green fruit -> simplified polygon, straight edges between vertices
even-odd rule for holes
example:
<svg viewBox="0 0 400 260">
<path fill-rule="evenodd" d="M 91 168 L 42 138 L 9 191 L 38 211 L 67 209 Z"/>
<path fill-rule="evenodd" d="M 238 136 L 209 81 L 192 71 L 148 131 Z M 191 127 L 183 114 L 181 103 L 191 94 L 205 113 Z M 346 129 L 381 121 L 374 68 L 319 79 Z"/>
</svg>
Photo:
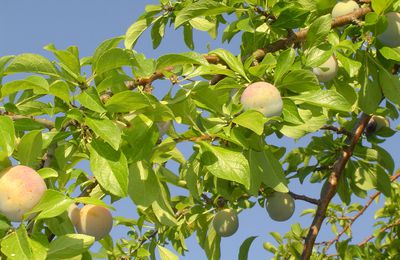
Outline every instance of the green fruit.
<svg viewBox="0 0 400 260">
<path fill-rule="evenodd" d="M 345 0 L 337 3 L 332 10 L 332 18 L 336 18 L 340 16 L 346 15 L 353 12 L 358 9 L 359 9 L 359 5 L 354 1 L 350 0 Z"/>
<path fill-rule="evenodd" d="M 285 221 L 289 219 L 293 214 L 295 209 L 295 204 L 293 199 L 288 193 L 274 192 L 272 195 L 267 198 L 266 203 L 266 209 L 269 215 L 273 220 L 278 221 Z"/>
<path fill-rule="evenodd" d="M 218 235 L 222 237 L 228 237 L 232 235 L 238 230 L 239 224 L 237 214 L 235 210 L 231 209 L 225 209 L 216 213 L 213 220 L 213 226 Z"/>
<path fill-rule="evenodd" d="M 266 117 L 279 116 L 281 115 L 283 107 L 283 102 L 279 90 L 273 85 L 269 83 L 265 82 L 258 82 L 248 85 L 242 94 L 240 101 L 244 108 L 244 110 L 256 110 L 264 114 Z"/>
<path fill-rule="evenodd" d="M 336 77 L 338 70 L 338 63 L 335 57 L 333 56 L 330 57 L 330 58 L 318 67 L 313 69 L 313 72 L 317 77 L 320 82 L 327 82 L 331 80 Z"/>
<path fill-rule="evenodd" d="M 390 47 L 395 47 L 400 46 L 400 13 L 394 12 L 390 12 L 385 15 L 388 23 L 385 31 L 381 34 L 376 37 L 384 44 Z"/>
</svg>

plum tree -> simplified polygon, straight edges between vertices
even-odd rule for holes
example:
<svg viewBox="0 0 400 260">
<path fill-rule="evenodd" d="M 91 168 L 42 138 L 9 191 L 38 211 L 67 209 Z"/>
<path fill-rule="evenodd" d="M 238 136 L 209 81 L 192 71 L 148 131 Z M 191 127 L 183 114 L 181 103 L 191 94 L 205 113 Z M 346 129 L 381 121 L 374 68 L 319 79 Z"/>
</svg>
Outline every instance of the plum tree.
<svg viewBox="0 0 400 260">
<path fill-rule="evenodd" d="M 387 118 L 377 115 L 373 115 L 370 119 L 368 123 L 365 131 L 367 135 L 370 135 L 378 131 L 384 127 L 389 127 L 390 125 L 390 123 Z"/>
<path fill-rule="evenodd" d="M 255 82 L 246 87 L 241 96 L 240 101 L 244 108 L 245 111 L 251 109 L 259 111 L 267 117 L 280 116 L 282 112 L 283 104 L 281 96 L 279 90 L 273 85 L 269 83 L 265 82 Z"/>
<path fill-rule="evenodd" d="M 215 214 L 213 221 L 213 226 L 216 232 L 222 237 L 228 237 L 232 235 L 238 230 L 239 224 L 238 217 L 236 211 L 233 209 L 223 209 Z"/>
<path fill-rule="evenodd" d="M 391 47 L 396 47 L 400 46 L 400 13 L 396 12 L 390 12 L 385 15 L 387 19 L 387 26 L 385 30 L 382 34 L 378 35 L 377 38 L 384 44 Z"/>
<path fill-rule="evenodd" d="M 320 82 L 327 82 L 331 80 L 336 77 L 338 70 L 338 63 L 335 57 L 333 56 L 330 57 L 330 58 L 318 67 L 314 68 L 313 67 L 313 72 L 317 77 Z"/>
<path fill-rule="evenodd" d="M 355 1 L 349 0 L 343 0 L 345 1 L 340 1 L 336 4 L 332 10 L 332 18 L 336 18 L 350 13 L 358 9 L 359 7 L 359 6 Z"/>
<path fill-rule="evenodd" d="M 285 221 L 289 219 L 293 214 L 295 209 L 295 203 L 293 198 L 288 193 L 274 192 L 267 198 L 266 203 L 266 209 L 269 215 L 273 220 L 278 221 Z"/>
<path fill-rule="evenodd" d="M 100 240 L 110 232 L 112 228 L 113 222 L 112 216 L 109 210 L 103 206 L 95 205 L 85 205 L 80 211 L 79 219 L 76 226 L 78 233 L 89 235 L 95 237 L 95 240 Z"/>
<path fill-rule="evenodd" d="M 14 166 L 4 169 L 0 174 L 0 212 L 10 220 L 13 221 L 22 221 L 23 215 L 34 207 L 39 202 L 47 188 L 45 183 L 41 176 L 33 169 L 29 167 L 21 165 Z"/>
<path fill-rule="evenodd" d="M 76 227 L 77 227 L 79 222 L 80 222 L 80 209 L 74 202 L 73 205 L 72 203 L 68 209 L 68 216 L 71 221 L 72 224 Z"/>
</svg>

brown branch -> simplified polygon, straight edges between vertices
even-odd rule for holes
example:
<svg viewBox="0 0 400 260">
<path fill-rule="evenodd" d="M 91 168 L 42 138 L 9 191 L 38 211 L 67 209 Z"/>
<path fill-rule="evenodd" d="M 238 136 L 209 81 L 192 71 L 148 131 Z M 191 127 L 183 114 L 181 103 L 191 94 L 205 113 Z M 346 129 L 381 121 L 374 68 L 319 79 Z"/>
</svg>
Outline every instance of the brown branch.
<svg viewBox="0 0 400 260">
<path fill-rule="evenodd" d="M 311 198 L 307 196 L 303 195 L 296 194 L 292 192 L 289 192 L 289 196 L 290 194 L 292 198 L 296 200 L 302 200 L 308 202 L 312 204 L 318 205 L 319 204 L 319 200 L 317 199 Z"/>
<path fill-rule="evenodd" d="M 357 214 L 349 219 L 350 221 L 336 237 L 328 242 L 327 242 L 326 246 L 323 251 L 326 252 L 332 244 L 338 241 L 339 241 L 340 238 L 352 225 L 368 208 L 372 203 L 381 193 L 382 192 L 378 191 L 372 195 L 368 201 L 361 210 L 359 210 Z M 400 177 L 400 171 L 398 172 L 392 176 L 391 177 L 390 179 L 393 183 L 393 181 Z"/>
<path fill-rule="evenodd" d="M 342 128 L 338 128 L 334 126 L 328 125 L 326 125 L 322 127 L 319 129 L 324 130 L 328 130 L 336 132 L 338 134 L 343 134 L 349 137 L 353 136 L 351 132 L 346 130 L 347 129 L 340 127 Z"/>
<path fill-rule="evenodd" d="M 0 115 L 3 115 L 8 117 L 14 121 L 16 120 L 25 119 L 30 119 L 38 123 L 43 125 L 46 128 L 50 130 L 56 127 L 53 121 L 41 118 L 37 118 L 30 116 L 18 115 L 5 111 L 0 111 Z"/>
<path fill-rule="evenodd" d="M 385 232 L 387 230 L 396 226 L 399 226 L 400 224 L 400 219 L 395 222 L 388 225 L 387 225 L 379 230 L 379 233 Z M 374 235 L 370 235 L 369 237 L 365 238 L 362 242 L 358 243 L 358 246 L 363 246 L 371 240 L 371 239 L 375 237 Z"/>
<path fill-rule="evenodd" d="M 336 193 L 338 182 L 347 163 L 352 155 L 354 149 L 356 145 L 361 137 L 364 130 L 370 118 L 370 115 L 363 114 L 360 119 L 354 130 L 349 146 L 343 149 L 341 154 L 334 164 L 333 168 L 328 180 L 326 188 L 326 193 L 322 194 L 314 219 L 310 227 L 306 238 L 304 244 L 303 252 L 301 258 L 301 259 L 305 260 L 310 258 L 314 244 L 319 232 L 324 219 L 325 219 L 328 206 L 331 200 Z"/>
<path fill-rule="evenodd" d="M 253 54 L 254 58 L 258 60 L 262 60 L 267 53 L 271 53 L 280 50 L 285 49 L 293 45 L 301 42 L 305 40 L 308 32 L 307 27 L 293 34 L 286 38 L 278 40 L 272 43 L 265 48 L 256 50 Z M 338 17 L 333 20 L 330 27 L 334 28 L 353 23 L 356 19 L 364 16 L 368 13 L 373 11 L 370 7 L 364 7 L 357 10 L 349 14 Z"/>
</svg>

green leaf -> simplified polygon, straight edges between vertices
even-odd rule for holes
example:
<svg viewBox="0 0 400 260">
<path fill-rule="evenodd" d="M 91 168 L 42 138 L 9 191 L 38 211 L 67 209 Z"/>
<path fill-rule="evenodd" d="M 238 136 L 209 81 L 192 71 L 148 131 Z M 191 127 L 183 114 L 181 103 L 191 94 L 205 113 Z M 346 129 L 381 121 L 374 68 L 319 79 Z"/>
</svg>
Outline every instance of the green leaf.
<svg viewBox="0 0 400 260">
<path fill-rule="evenodd" d="M 29 216 L 33 213 L 40 212 L 36 217 L 36 220 L 56 217 L 60 215 L 67 210 L 69 206 L 73 203 L 73 200 L 69 198 L 61 192 L 54 190 L 47 190 L 42 197 L 38 204 L 32 209 L 23 216 Z"/>
<path fill-rule="evenodd" d="M 250 247 L 252 243 L 257 237 L 258 236 L 252 236 L 250 237 L 249 237 L 244 241 L 240 247 L 238 258 L 238 260 L 247 260 L 248 258 L 248 254 Z"/>
<path fill-rule="evenodd" d="M 382 98 L 382 94 L 378 79 L 377 70 L 378 70 L 374 64 L 369 62 L 368 58 L 366 56 L 363 60 L 363 64 L 358 75 L 361 88 L 358 94 L 358 104 L 362 111 L 368 114 L 374 113 L 378 107 L 380 103 Z"/>
<path fill-rule="evenodd" d="M 283 192 L 285 193 L 289 191 L 287 187 L 287 181 L 285 176 L 283 172 L 282 166 L 278 160 L 277 160 L 269 149 L 264 149 L 263 151 L 259 151 L 249 150 L 249 163 L 252 176 L 253 175 L 258 175 L 262 182 L 269 187 L 270 187 L 276 191 Z"/>
<path fill-rule="evenodd" d="M 207 235 L 205 239 L 204 244 L 200 245 L 203 247 L 208 259 L 211 260 L 219 260 L 221 255 L 220 248 L 221 238 L 216 232 L 214 228 L 213 228 L 211 224 L 208 230 Z"/>
<path fill-rule="evenodd" d="M 190 4 L 185 7 L 176 14 L 175 23 L 175 28 L 177 28 L 181 25 L 190 20 L 197 17 L 208 16 L 213 16 L 227 12 L 235 11 L 235 8 L 227 6 L 221 3 L 215 1 L 209 0 L 200 0 Z"/>
<path fill-rule="evenodd" d="M 116 151 L 109 145 L 98 140 L 93 140 L 89 146 L 90 158 L 90 167 L 96 179 L 103 188 L 114 195 L 121 197 L 125 197 L 128 191 L 128 168 L 127 161 L 124 155 L 121 151 Z"/>
<path fill-rule="evenodd" d="M 283 117 L 284 121 L 289 123 L 296 124 L 304 124 L 304 120 L 302 119 L 300 115 L 297 107 L 294 102 L 288 99 L 284 99 L 283 102 Z"/>
<path fill-rule="evenodd" d="M 185 52 L 187 53 L 174 54 L 170 54 L 164 55 L 158 58 L 157 62 L 157 66 L 156 69 L 159 70 L 169 66 L 183 65 L 190 64 L 199 64 L 208 65 L 208 63 L 205 58 L 201 55 L 197 53 L 193 52 Z"/>
<path fill-rule="evenodd" d="M 1 89 L 1 96 L 4 97 L 21 90 L 32 89 L 34 94 L 47 94 L 49 91 L 49 85 L 46 79 L 43 78 L 39 76 L 33 75 L 21 80 L 17 80 L 11 81 L 3 85 Z"/>
<path fill-rule="evenodd" d="M 281 12 L 276 20 L 271 24 L 275 27 L 278 27 L 288 29 L 297 28 L 303 26 L 310 13 L 310 11 L 302 8 L 293 4 L 294 5 L 287 5 L 287 7 Z"/>
<path fill-rule="evenodd" d="M 393 60 L 399 62 L 400 62 L 400 49 L 398 48 L 394 48 L 386 47 L 386 46 L 379 49 L 379 51 L 382 55 L 384 57 L 387 59 Z"/>
<path fill-rule="evenodd" d="M 87 108 L 93 111 L 100 113 L 102 113 L 106 112 L 106 111 L 95 88 L 94 87 L 90 87 L 76 96 L 77 101 L 82 105 Z"/>
<path fill-rule="evenodd" d="M 115 125 L 112 121 L 108 119 L 104 119 L 100 120 L 87 117 L 85 121 L 85 122 L 95 133 L 97 135 L 105 141 L 110 145 L 116 150 L 118 150 L 121 142 L 121 131 L 119 127 Z"/>
<path fill-rule="evenodd" d="M 20 227 L 13 232 L 9 234 L 1 240 L 1 250 L 4 255 L 9 259 L 22 260 L 29 260 L 33 259 L 33 254 L 32 249 L 27 232 L 24 226 L 20 224 Z"/>
<path fill-rule="evenodd" d="M 104 41 L 97 47 L 92 57 L 92 62 L 94 69 L 96 66 L 96 64 L 101 56 L 107 51 L 114 48 L 118 46 L 121 41 L 122 41 L 124 37 L 120 36 L 120 37 L 111 38 Z"/>
<path fill-rule="evenodd" d="M 67 234 L 58 237 L 49 244 L 49 248 L 47 258 L 49 260 L 55 260 L 71 258 L 79 255 L 85 252 L 95 242 L 94 237 L 82 234 Z"/>
<path fill-rule="evenodd" d="M 253 131 L 258 135 L 262 134 L 264 130 L 264 125 L 268 120 L 263 114 L 257 111 L 253 110 L 248 110 L 238 116 L 232 120 L 232 122 L 239 125 L 249 129 Z"/>
<path fill-rule="evenodd" d="M 159 198 L 160 194 L 160 184 L 157 176 L 153 170 L 148 165 L 141 161 L 134 163 L 129 166 L 129 187 L 128 191 L 129 195 L 133 202 L 137 205 L 146 207 L 150 206 L 153 202 Z"/>
<path fill-rule="evenodd" d="M 250 172 L 248 161 L 240 151 L 236 151 L 232 149 L 213 146 L 205 142 L 200 142 L 201 150 L 201 161 L 204 166 L 210 171 L 210 173 L 219 178 L 237 182 L 242 184 L 248 189 L 250 186 L 250 180 L 249 176 Z"/>
<path fill-rule="evenodd" d="M 275 86 L 277 82 L 279 82 L 283 75 L 287 73 L 290 69 L 292 65 L 295 60 L 296 55 L 294 50 L 293 48 L 289 48 L 281 53 L 278 57 L 274 75 L 274 84 Z"/>
<path fill-rule="evenodd" d="M 28 53 L 24 53 L 19 55 L 14 58 L 8 66 L 5 71 L 6 74 L 17 73 L 35 73 L 47 75 L 52 76 L 59 77 L 58 72 L 52 63 L 47 59 L 41 55 Z"/>
<path fill-rule="evenodd" d="M 32 167 L 35 167 L 37 163 L 40 158 L 39 157 L 42 153 L 42 135 L 40 130 L 35 130 L 26 134 L 22 137 L 20 142 L 18 146 L 18 158 L 20 162 L 20 164 Z"/>
<path fill-rule="evenodd" d="M 388 72 L 385 68 L 381 67 L 380 66 L 379 73 L 379 83 L 382 89 L 384 96 L 389 100 L 394 103 L 398 105 L 400 105 L 400 94 L 399 96 L 400 90 L 400 81 L 399 77 Z"/>
<path fill-rule="evenodd" d="M 351 106 L 346 99 L 334 90 L 321 90 L 319 91 L 315 91 L 302 94 L 297 96 L 293 96 L 289 97 L 292 101 L 302 102 L 317 106 L 325 107 L 334 110 L 338 111 L 347 112 L 351 111 Z"/>
<path fill-rule="evenodd" d="M 158 248 L 161 260 L 177 260 L 179 259 L 178 256 L 177 256 L 172 252 L 166 248 L 159 245 L 157 245 L 157 249 Z"/>
<path fill-rule="evenodd" d="M 110 70 L 119 68 L 123 66 L 126 66 L 131 65 L 130 56 L 128 52 L 126 50 L 118 48 L 113 48 L 104 52 L 99 58 L 96 64 L 96 66 L 94 70 L 97 75 L 99 75 Z"/>
<path fill-rule="evenodd" d="M 65 50 L 57 50 L 54 45 L 55 44 L 50 44 L 44 47 L 44 49 L 45 49 L 54 53 L 54 54 L 60 62 L 61 64 L 60 66 L 64 68 L 67 71 L 71 72 L 75 79 L 76 78 L 80 75 L 80 68 L 81 70 L 80 64 L 79 57 L 73 53 L 69 51 Z"/>
<path fill-rule="evenodd" d="M 144 31 L 153 23 L 154 19 L 153 17 L 141 17 L 135 22 L 130 26 L 125 34 L 125 38 L 124 45 L 126 49 L 132 49 L 134 46 L 137 40 Z"/>
<path fill-rule="evenodd" d="M 277 84 L 277 87 L 281 89 L 287 89 L 296 93 L 300 93 L 305 92 L 319 90 L 320 88 L 318 80 L 314 74 L 310 71 L 306 70 L 296 70 L 289 72 L 281 81 L 281 82 Z"/>
<path fill-rule="evenodd" d="M 13 153 L 15 145 L 15 132 L 14 125 L 12 119 L 6 116 L 0 116 L 0 136 L 1 134 L 0 143 L 0 153 L 3 153 L 7 155 L 5 156 L 9 156 Z"/>
<path fill-rule="evenodd" d="M 390 7 L 390 5 L 395 1 L 393 0 L 372 0 L 372 8 L 377 14 L 381 14 L 384 13 L 385 10 Z"/>
<path fill-rule="evenodd" d="M 110 112 L 132 112 L 140 109 L 145 108 L 151 105 L 152 101 L 149 95 L 131 91 L 124 91 L 118 93 L 114 95 L 109 99 L 105 105 L 107 110 Z"/>
<path fill-rule="evenodd" d="M 51 168 L 42 168 L 37 171 L 40 176 L 44 179 L 51 178 L 57 178 L 58 176 L 58 172 L 55 170 Z"/>
<path fill-rule="evenodd" d="M 188 48 L 192 50 L 194 49 L 193 33 L 193 29 L 191 25 L 189 24 L 184 24 L 183 30 L 184 40 L 185 43 Z"/>
<path fill-rule="evenodd" d="M 52 83 L 49 88 L 49 93 L 61 99 L 66 102 L 69 102 L 70 100 L 70 93 L 68 84 L 64 81 L 58 80 Z"/>
<path fill-rule="evenodd" d="M 331 25 L 332 19 L 331 15 L 327 15 L 321 16 L 316 19 L 311 25 L 308 30 L 305 44 L 305 48 L 307 49 L 313 46 L 316 46 L 325 41 L 331 29 Z"/>
<path fill-rule="evenodd" d="M 215 49 L 217 50 L 213 50 L 210 54 L 214 54 L 220 57 L 227 65 L 230 69 L 238 73 L 242 76 L 249 81 L 250 81 L 247 77 L 247 76 L 244 70 L 243 65 L 238 58 L 228 51 L 223 49 Z"/>
</svg>

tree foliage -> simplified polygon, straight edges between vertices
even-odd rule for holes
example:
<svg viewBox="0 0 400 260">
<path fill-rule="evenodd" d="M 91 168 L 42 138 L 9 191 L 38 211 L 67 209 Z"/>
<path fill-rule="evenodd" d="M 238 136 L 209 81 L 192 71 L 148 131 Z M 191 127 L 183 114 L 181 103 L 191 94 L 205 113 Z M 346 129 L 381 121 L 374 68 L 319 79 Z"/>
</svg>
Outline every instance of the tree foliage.
<svg viewBox="0 0 400 260">
<path fill-rule="evenodd" d="M 140 216 L 136 219 L 119 217 L 114 211 L 114 224 L 128 227 L 131 231 L 122 239 L 108 236 L 99 241 L 104 249 L 97 256 L 105 256 L 111 259 L 154 258 L 157 250 L 162 260 L 179 258 L 166 246 L 172 246 L 179 255 L 188 250 L 184 240 L 194 234 L 209 259 L 219 259 L 221 238 L 213 228 L 212 221 L 215 213 L 223 208 L 231 208 L 239 212 L 252 207 L 265 207 L 265 201 L 274 191 L 287 192 L 295 199 L 309 201 L 312 208 L 302 213 L 315 219 L 309 228 L 293 223 L 289 232 L 283 236 L 275 232 L 270 233 L 277 243 L 264 242 L 264 247 L 279 259 L 330 259 L 338 256 L 345 259 L 393 259 L 399 257 L 400 192 L 394 160 L 381 144 L 400 130 L 385 126 L 369 136 L 363 133 L 373 113 L 394 120 L 399 118 L 400 92 L 399 68 L 400 49 L 383 45 L 377 38 L 387 27 L 386 13 L 400 10 L 400 2 L 392 0 L 359 1 L 360 9 L 332 20 L 330 13 L 336 2 L 332 0 L 272 0 L 196 0 L 174 1 L 161 0 L 159 5 L 147 5 L 144 12 L 127 30 L 124 36 L 108 39 L 101 43 L 90 57 L 81 57 L 77 46 L 61 50 L 50 44 L 44 48 L 54 55 L 54 60 L 32 53 L 0 57 L 1 103 L 0 130 L 0 154 L 1 168 L 19 164 L 34 167 L 45 180 L 48 190 L 39 203 L 29 212 L 37 215 L 17 226 L 12 224 L 5 218 L 0 219 L 1 253 L 5 258 L 32 259 L 63 259 L 75 257 L 91 259 L 90 247 L 94 242 L 94 237 L 75 233 L 66 211 L 72 203 L 93 204 L 113 208 L 102 201 L 107 197 L 113 202 L 129 197 Z M 248 84 L 261 81 L 268 82 L 277 87 L 283 99 L 282 116 L 267 117 L 255 110 L 244 111 L 239 98 Z M 182 39 L 191 51 L 166 54 L 151 60 L 133 47 L 147 29 L 150 33 L 154 49 L 160 45 L 169 26 L 182 32 Z M 376 232 L 358 244 L 354 243 L 350 227 L 378 196 L 384 196 L 386 202 L 375 214 Z M 218 37 L 228 44 L 235 37 L 241 37 L 240 54 L 220 48 L 204 54 L 195 51 L 195 30 L 207 32 L 213 40 Z M 288 183 L 294 180 L 321 184 L 321 197 L 316 199 L 289 192 Z M 312 70 L 327 61 L 334 54 L 340 66 L 334 79 L 321 84 Z M 273 144 L 265 139 L 271 136 L 283 140 L 310 137 L 308 146 L 288 150 L 284 142 Z M 330 224 L 333 231 L 333 240 L 314 244 L 322 223 Z M 246 258 L 255 237 L 248 237 L 238 251 L 239 259 Z M 185 195 L 175 196 L 170 191 L 172 185 L 185 189 Z M 183 154 L 180 143 L 190 144 L 191 154 Z M 366 199 L 366 205 L 351 203 L 354 196 Z M 81 168 L 78 163 L 89 161 L 90 171 Z M 336 194 L 343 204 L 329 203 Z M 156 87 L 165 88 L 164 94 L 158 94 Z M 82 193 L 78 196 L 72 196 L 78 188 Z M 368 192 L 372 190 L 376 192 L 369 200 Z M 334 253 L 328 248 L 335 244 Z"/>
</svg>

